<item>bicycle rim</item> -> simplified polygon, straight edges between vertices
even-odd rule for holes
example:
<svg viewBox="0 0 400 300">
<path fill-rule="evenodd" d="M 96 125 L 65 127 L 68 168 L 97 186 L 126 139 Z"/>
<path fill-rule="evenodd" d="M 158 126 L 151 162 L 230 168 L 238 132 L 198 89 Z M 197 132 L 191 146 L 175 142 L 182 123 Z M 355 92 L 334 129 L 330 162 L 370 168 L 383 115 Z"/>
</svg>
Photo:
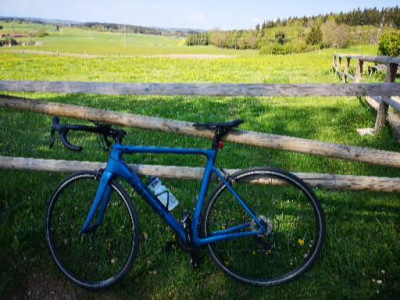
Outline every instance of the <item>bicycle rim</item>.
<svg viewBox="0 0 400 300">
<path fill-rule="evenodd" d="M 275 285 L 287 282 L 296 278 L 305 272 L 313 263 L 321 249 L 324 240 L 325 230 L 324 216 L 319 203 L 313 192 L 301 180 L 289 173 L 283 171 L 271 169 L 253 169 L 240 172 L 232 176 L 235 182 L 233 187 L 240 196 L 251 208 L 259 220 L 267 230 L 264 234 L 232 239 L 208 245 L 209 254 L 214 261 L 225 273 L 242 282 L 254 285 Z M 253 231 L 260 228 L 243 207 L 224 185 L 220 185 L 212 195 L 206 207 L 203 224 L 203 236 L 209 236 L 214 232 L 242 224 L 251 224 L 241 231 Z"/>
<path fill-rule="evenodd" d="M 103 221 L 96 231 L 86 234 L 81 234 L 81 230 L 92 203 L 95 197 L 99 182 L 94 172 L 73 175 L 64 181 L 58 188 L 52 197 L 47 214 L 47 238 L 51 253 L 58 267 L 71 281 L 85 288 L 96 289 L 111 286 L 120 280 L 130 269 L 137 253 L 139 229 L 136 215 L 128 195 L 116 182 L 112 184 L 112 192 Z M 92 224 L 97 220 L 97 214 L 94 218 Z"/>
</svg>

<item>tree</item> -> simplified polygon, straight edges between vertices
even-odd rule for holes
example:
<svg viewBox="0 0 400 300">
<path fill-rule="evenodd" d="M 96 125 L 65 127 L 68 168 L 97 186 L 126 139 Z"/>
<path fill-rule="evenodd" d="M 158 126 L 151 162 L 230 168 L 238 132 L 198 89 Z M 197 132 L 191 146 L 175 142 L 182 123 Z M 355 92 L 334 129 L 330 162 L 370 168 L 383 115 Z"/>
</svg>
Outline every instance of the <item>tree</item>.
<svg viewBox="0 0 400 300">
<path fill-rule="evenodd" d="M 310 45 L 316 45 L 321 44 L 322 40 L 322 32 L 320 27 L 318 26 L 313 26 L 308 34 L 306 39 L 306 43 Z"/>
<path fill-rule="evenodd" d="M 278 44 L 283 45 L 286 41 L 286 33 L 282 31 L 279 31 L 275 33 L 275 39 Z"/>
<path fill-rule="evenodd" d="M 323 34 L 323 38 L 322 40 L 323 44 L 327 47 L 334 47 L 339 48 L 346 47 L 350 45 L 350 28 L 348 25 L 344 24 L 337 25 L 334 21 L 328 21 L 328 22 L 323 25 L 322 25 L 321 29 Z"/>
<path fill-rule="evenodd" d="M 396 56 L 400 56 L 400 33 L 396 32 L 388 32 L 383 34 L 382 34 L 379 41 L 378 50 L 378 55 Z"/>
</svg>

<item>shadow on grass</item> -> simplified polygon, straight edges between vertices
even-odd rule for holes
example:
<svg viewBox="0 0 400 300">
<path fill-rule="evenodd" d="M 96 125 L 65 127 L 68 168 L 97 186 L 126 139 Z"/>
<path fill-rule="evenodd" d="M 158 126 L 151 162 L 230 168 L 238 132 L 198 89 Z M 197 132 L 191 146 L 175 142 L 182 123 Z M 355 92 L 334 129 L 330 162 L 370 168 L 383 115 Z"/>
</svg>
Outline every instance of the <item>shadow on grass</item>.
<svg viewBox="0 0 400 300">
<path fill-rule="evenodd" d="M 264 299 L 333 297 L 340 298 L 369 298 L 375 295 L 377 288 L 389 295 L 398 291 L 399 273 L 397 254 L 400 248 L 398 240 L 398 195 L 363 192 L 332 192 L 317 190 L 327 216 L 327 243 L 317 264 L 299 280 L 284 286 L 265 289 L 248 287 L 235 282 L 216 269 L 208 259 L 198 271 L 190 267 L 188 256 L 179 250 L 167 254 L 163 250 L 166 241 L 170 240 L 172 233 L 156 215 L 144 204 L 135 200 L 143 232 L 147 233 L 147 240 L 142 238 L 139 257 L 133 269 L 120 285 L 105 293 L 95 294 L 78 289 L 71 284 L 61 284 L 62 288 L 81 298 L 182 298 L 191 299 L 199 297 L 206 298 Z M 398 145 L 387 128 L 375 137 L 358 137 L 355 128 L 374 126 L 375 113 L 367 107 L 361 106 L 355 101 L 345 101 L 336 99 L 179 97 L 147 97 L 72 95 L 36 95 L 31 98 L 87 106 L 123 112 L 195 122 L 216 122 L 240 118 L 244 119 L 243 129 L 388 150 L 397 151 Z M 42 274 L 65 281 L 53 264 L 47 249 L 44 233 L 44 215 L 51 193 L 65 175 L 30 172 L 0 170 L 0 214 L 1 234 L 0 253 L 3 264 L 1 274 L 3 295 L 20 295 L 25 293 L 32 274 L 40 274 L 46 281 L 54 282 Z M 97 146 L 95 137 L 77 136 L 75 141 L 85 147 L 83 153 L 73 153 L 64 149 L 59 142 L 49 151 L 51 117 L 39 114 L 0 110 L 0 155 L 94 161 L 107 161 L 107 155 Z M 400 176 L 396 169 L 299 154 L 270 150 L 227 143 L 218 160 L 223 167 L 249 167 L 263 165 L 275 166 L 293 171 L 384 176 Z M 126 143 L 133 144 L 209 148 L 210 140 L 128 128 Z M 203 163 L 192 158 L 175 156 L 166 158 L 152 157 L 143 160 L 147 163 L 172 164 L 197 166 Z M 171 182 L 184 206 L 192 204 L 196 196 L 185 199 L 189 188 L 196 190 L 191 184 Z M 382 277 L 384 284 L 378 287 L 370 281 Z M 126 157 L 134 162 L 142 162 L 142 157 Z M 388 275 L 383 278 L 379 273 L 384 268 Z M 84 122 L 64 119 L 72 123 Z"/>
</svg>

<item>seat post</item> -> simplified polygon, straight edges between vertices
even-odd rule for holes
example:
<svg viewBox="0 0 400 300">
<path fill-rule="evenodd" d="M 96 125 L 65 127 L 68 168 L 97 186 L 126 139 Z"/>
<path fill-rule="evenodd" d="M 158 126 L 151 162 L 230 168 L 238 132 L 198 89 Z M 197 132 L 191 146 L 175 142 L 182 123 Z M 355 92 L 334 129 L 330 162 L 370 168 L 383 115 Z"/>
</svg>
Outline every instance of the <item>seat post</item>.
<svg viewBox="0 0 400 300">
<path fill-rule="evenodd" d="M 223 127 L 224 128 L 217 128 L 215 131 L 215 133 L 213 141 L 212 150 L 218 150 L 219 148 L 219 144 L 223 137 L 228 133 L 231 128 L 227 128 Z"/>
</svg>

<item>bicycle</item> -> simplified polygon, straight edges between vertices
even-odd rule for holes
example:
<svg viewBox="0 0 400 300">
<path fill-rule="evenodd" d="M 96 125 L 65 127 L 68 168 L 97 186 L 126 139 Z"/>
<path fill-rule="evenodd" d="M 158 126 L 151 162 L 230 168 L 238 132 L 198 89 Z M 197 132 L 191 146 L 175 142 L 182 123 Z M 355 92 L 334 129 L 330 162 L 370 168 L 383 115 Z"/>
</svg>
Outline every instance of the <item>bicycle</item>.
<svg viewBox="0 0 400 300">
<path fill-rule="evenodd" d="M 191 254 L 192 266 L 197 267 L 200 262 L 200 250 L 206 250 L 216 265 L 228 275 L 243 283 L 261 286 L 270 286 L 288 282 L 298 277 L 310 268 L 320 252 L 325 239 L 325 219 L 320 203 L 311 189 L 300 179 L 288 172 L 271 168 L 256 168 L 243 170 L 231 175 L 223 169 L 216 167 L 217 152 L 223 147 L 222 138 L 244 121 L 240 120 L 222 123 L 201 123 L 193 124 L 198 130 L 211 130 L 215 133 L 211 149 L 188 149 L 122 145 L 126 132 L 107 125 L 61 125 L 57 117 L 53 119 L 51 147 L 54 143 L 56 130 L 60 135 L 62 143 L 70 150 L 79 151 L 83 148 L 70 144 L 68 134 L 71 130 L 96 133 L 102 137 L 102 146 L 106 151 L 112 145 L 107 167 L 96 172 L 82 172 L 71 175 L 60 184 L 52 195 L 46 214 L 46 236 L 51 254 L 58 267 L 67 278 L 82 287 L 90 289 L 106 288 L 120 281 L 130 270 L 137 256 L 140 232 L 138 219 L 131 198 L 116 179 L 121 178 L 129 183 L 133 188 L 173 230 L 178 244 Z M 191 155 L 203 155 L 207 160 L 193 219 L 186 210 L 181 221 L 176 220 L 169 211 L 168 206 L 163 204 L 136 173 L 132 171 L 124 161 L 121 156 L 136 153 Z M 221 181 L 204 205 L 212 174 Z M 108 137 L 114 140 L 113 146 Z"/>
</svg>

